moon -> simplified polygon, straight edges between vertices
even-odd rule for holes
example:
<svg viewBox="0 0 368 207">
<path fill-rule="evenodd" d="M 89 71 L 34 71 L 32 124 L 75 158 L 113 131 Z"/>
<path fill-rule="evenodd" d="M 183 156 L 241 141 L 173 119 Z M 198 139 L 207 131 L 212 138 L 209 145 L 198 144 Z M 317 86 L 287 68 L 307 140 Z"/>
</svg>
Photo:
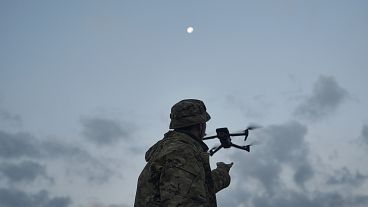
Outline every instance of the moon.
<svg viewBox="0 0 368 207">
<path fill-rule="evenodd" d="M 194 30 L 194 28 L 190 26 L 191 27 L 187 27 L 187 33 L 189 33 L 189 34 L 193 32 Z"/>
</svg>

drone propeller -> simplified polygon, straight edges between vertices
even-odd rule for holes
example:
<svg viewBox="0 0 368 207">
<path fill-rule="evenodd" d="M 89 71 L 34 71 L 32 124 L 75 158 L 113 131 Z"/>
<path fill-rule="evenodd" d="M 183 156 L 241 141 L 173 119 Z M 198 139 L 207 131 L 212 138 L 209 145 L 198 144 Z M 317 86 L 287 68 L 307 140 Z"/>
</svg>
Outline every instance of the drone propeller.
<svg viewBox="0 0 368 207">
<path fill-rule="evenodd" d="M 239 130 L 235 131 L 235 133 L 239 133 L 243 132 L 247 130 L 252 130 L 260 128 L 262 128 L 262 126 L 258 124 L 252 123 L 254 124 L 249 124 L 245 130 Z"/>
<path fill-rule="evenodd" d="M 244 140 L 245 142 L 247 139 L 249 134 L 249 130 L 252 130 L 257 129 L 262 127 L 260 125 L 252 124 L 251 126 L 250 124 L 247 128 L 247 129 L 244 130 L 245 137 Z"/>
<path fill-rule="evenodd" d="M 256 124 L 252 124 L 248 126 L 246 130 L 252 130 L 256 129 L 261 128 L 261 126 Z"/>
</svg>

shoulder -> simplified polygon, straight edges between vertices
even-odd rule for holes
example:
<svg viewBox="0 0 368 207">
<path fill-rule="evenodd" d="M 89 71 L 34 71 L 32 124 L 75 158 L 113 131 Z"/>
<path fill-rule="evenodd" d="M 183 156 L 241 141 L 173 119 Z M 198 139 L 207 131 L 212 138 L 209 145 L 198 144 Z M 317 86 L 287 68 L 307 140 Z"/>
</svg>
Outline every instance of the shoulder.
<svg viewBox="0 0 368 207">
<path fill-rule="evenodd" d="M 201 152 L 200 146 L 192 138 L 185 134 L 173 131 L 166 134 L 164 139 L 162 139 L 156 148 L 155 152 L 150 161 L 154 165 L 178 167 L 179 166 L 194 165 L 201 166 L 202 159 L 201 158 L 201 154 L 203 153 L 203 149 Z"/>
<path fill-rule="evenodd" d="M 188 176 L 190 177 L 195 176 L 199 176 L 203 177 L 204 171 L 203 166 L 204 162 L 201 156 L 203 153 L 193 141 L 191 137 L 186 137 L 186 134 L 174 133 L 170 133 L 157 143 L 152 153 L 151 157 L 148 162 L 149 169 L 156 169 L 161 171 L 161 173 L 164 173 L 166 177 L 174 176 L 178 176 L 180 175 L 184 177 Z"/>
<path fill-rule="evenodd" d="M 170 174 L 178 175 L 183 173 L 187 175 L 195 176 L 201 173 L 201 168 L 202 164 L 199 155 L 192 147 L 186 143 L 173 142 L 168 144 L 166 148 L 163 149 L 161 156 L 161 162 L 166 170 L 166 174 Z"/>
<path fill-rule="evenodd" d="M 163 144 L 161 154 L 164 155 L 172 154 L 179 155 L 190 155 L 199 154 L 200 150 L 197 145 L 196 145 L 194 140 L 192 140 L 192 138 L 185 134 L 176 132 L 172 132 L 166 139 L 167 139 Z"/>
</svg>

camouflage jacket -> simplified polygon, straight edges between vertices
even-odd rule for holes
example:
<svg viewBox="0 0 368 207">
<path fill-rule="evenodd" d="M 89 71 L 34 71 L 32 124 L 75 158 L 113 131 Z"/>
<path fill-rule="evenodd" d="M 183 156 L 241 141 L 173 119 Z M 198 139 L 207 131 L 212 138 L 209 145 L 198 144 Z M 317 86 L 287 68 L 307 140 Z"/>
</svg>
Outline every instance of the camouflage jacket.
<svg viewBox="0 0 368 207">
<path fill-rule="evenodd" d="M 180 206 L 185 207 L 189 206 L 208 207 L 216 207 L 216 193 L 230 184 L 230 177 L 227 171 L 220 168 L 211 171 L 209 161 L 208 147 L 204 142 L 196 140 L 186 133 L 175 131 L 169 131 L 162 140 L 159 141 L 148 150 L 145 157 L 147 164 L 139 176 L 138 181 L 134 207 L 153 207 L 157 206 L 164 207 L 173 207 Z"/>
</svg>

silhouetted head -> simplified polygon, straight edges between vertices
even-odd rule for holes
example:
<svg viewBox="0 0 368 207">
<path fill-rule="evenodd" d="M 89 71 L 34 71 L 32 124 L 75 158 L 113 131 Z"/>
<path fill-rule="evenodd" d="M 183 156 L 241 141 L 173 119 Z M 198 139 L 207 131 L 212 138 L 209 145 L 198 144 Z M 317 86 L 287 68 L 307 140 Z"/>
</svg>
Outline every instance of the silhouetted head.
<svg viewBox="0 0 368 207">
<path fill-rule="evenodd" d="M 193 132 L 202 139 L 205 135 L 206 126 L 206 122 L 210 120 L 211 116 L 207 113 L 205 104 L 201 100 L 191 99 L 186 99 L 177 103 L 171 108 L 171 112 L 170 116 L 171 120 L 170 125 L 170 129 L 179 129 Z"/>
<path fill-rule="evenodd" d="M 207 113 L 206 108 L 204 104 L 201 100 L 191 99 L 186 99 L 177 103 L 171 108 L 171 112 L 170 116 L 171 120 L 170 125 L 170 129 L 176 129 L 198 124 L 205 123 L 210 120 L 211 116 Z"/>
</svg>

